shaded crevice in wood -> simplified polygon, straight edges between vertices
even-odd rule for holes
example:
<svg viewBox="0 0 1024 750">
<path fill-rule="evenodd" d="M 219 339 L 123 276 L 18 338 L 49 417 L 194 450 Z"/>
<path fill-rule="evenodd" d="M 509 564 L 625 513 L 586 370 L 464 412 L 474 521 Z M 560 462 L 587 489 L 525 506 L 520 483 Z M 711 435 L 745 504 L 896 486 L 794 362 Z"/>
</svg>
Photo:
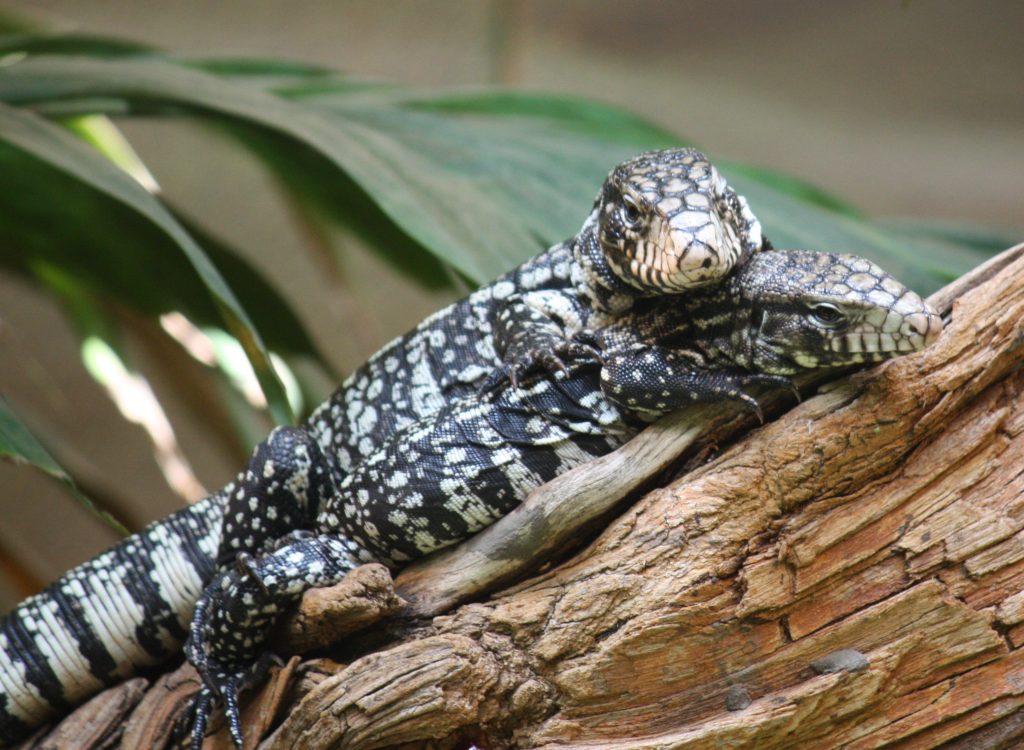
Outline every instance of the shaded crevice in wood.
<svg viewBox="0 0 1024 750">
<path fill-rule="evenodd" d="M 404 571 L 394 582 L 409 617 L 434 617 L 424 637 L 422 619 L 410 621 L 406 636 L 396 626 L 394 644 L 341 665 L 323 662 L 289 691 L 283 720 L 260 748 L 465 748 L 469 737 L 482 748 L 677 750 L 703 748 L 1008 748 L 1024 734 L 1024 427 L 1024 250 L 1021 246 L 954 286 L 952 318 L 939 343 L 923 352 L 844 378 L 670 483 L 649 492 L 572 558 L 483 602 L 481 593 L 533 567 L 563 544 L 569 516 L 609 510 L 619 498 L 678 460 L 684 445 L 703 431 L 701 419 L 724 416 L 725 409 L 697 409 L 663 420 L 620 452 L 560 478 L 534 493 L 528 506 L 456 549 Z M 836 671 L 820 674 L 810 665 L 835 653 Z M 713 434 L 726 446 L 721 421 Z"/>
<path fill-rule="evenodd" d="M 126 724 L 121 747 L 162 749 L 168 745 L 177 719 L 187 702 L 199 688 L 198 674 L 189 666 L 185 665 L 172 672 L 161 676 L 153 685 Z M 64 721 L 75 720 L 77 713 Z"/>
</svg>

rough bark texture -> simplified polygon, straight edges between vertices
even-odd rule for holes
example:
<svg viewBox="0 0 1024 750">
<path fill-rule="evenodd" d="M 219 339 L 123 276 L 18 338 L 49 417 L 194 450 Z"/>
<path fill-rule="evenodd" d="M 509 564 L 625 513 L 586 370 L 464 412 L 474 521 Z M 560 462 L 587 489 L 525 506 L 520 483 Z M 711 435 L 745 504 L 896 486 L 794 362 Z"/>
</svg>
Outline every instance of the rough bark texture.
<svg viewBox="0 0 1024 750">
<path fill-rule="evenodd" d="M 958 294 L 946 332 L 934 347 L 831 384 L 775 421 L 754 430 L 709 462 L 699 453 L 682 459 L 688 471 L 643 496 L 568 560 L 488 599 L 480 593 L 539 564 L 532 540 L 578 536 L 578 523 L 564 521 L 576 498 L 591 516 L 606 514 L 629 492 L 677 460 L 685 446 L 663 447 L 685 431 L 691 443 L 709 412 L 697 409 L 648 431 L 621 453 L 559 479 L 557 497 L 543 487 L 524 509 L 462 547 L 405 572 L 394 583 L 405 609 L 369 636 L 356 636 L 342 652 L 348 666 L 324 658 L 283 669 L 250 705 L 245 719 L 253 746 L 264 748 L 512 748 L 634 750 L 718 748 L 1024 748 L 1024 457 L 1024 253 L 1020 248 L 936 298 L 941 305 Z M 135 682 L 100 695 L 54 731 L 101 738 L 87 747 L 115 746 L 126 717 L 121 747 L 160 746 L 189 682 L 186 667 L 143 692 Z M 337 634 L 350 617 L 365 624 L 399 605 L 380 571 L 355 577 L 303 607 L 293 628 L 307 648 Z M 721 445 L 743 422 L 734 418 L 716 423 L 711 438 Z M 331 618 L 310 618 L 333 600 L 341 603 Z M 222 733 L 207 746 L 226 747 Z"/>
</svg>

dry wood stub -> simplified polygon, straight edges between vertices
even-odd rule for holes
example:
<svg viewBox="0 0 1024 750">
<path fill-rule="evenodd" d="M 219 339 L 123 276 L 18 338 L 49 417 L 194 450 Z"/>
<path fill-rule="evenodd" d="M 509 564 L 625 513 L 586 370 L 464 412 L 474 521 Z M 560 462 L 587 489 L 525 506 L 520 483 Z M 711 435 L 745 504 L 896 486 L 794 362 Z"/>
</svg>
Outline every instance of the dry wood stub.
<svg viewBox="0 0 1024 750">
<path fill-rule="evenodd" d="M 486 602 L 465 605 L 434 619 L 429 637 L 419 634 L 322 676 L 309 685 L 262 748 L 461 748 L 471 739 L 481 748 L 680 750 L 694 748 L 929 748 L 956 739 L 960 747 L 1005 747 L 1024 738 L 1024 651 L 1024 383 L 1019 365 L 1024 349 L 1024 260 L 1017 259 L 988 282 L 965 293 L 938 345 L 842 381 L 742 440 L 718 458 L 642 499 L 571 560 Z"/>
</svg>

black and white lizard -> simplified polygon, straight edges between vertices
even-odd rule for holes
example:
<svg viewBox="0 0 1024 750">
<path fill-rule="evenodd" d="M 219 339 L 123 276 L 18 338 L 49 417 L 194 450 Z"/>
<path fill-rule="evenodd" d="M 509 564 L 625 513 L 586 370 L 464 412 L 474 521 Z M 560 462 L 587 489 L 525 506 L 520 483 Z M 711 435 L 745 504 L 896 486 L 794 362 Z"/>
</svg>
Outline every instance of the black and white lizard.
<svg viewBox="0 0 1024 750">
<path fill-rule="evenodd" d="M 520 379 L 533 365 L 556 366 L 582 349 L 572 336 L 590 322 L 628 310 L 637 299 L 680 291 L 716 281 L 765 245 L 757 219 L 701 153 L 683 148 L 641 154 L 611 171 L 579 233 L 429 318 L 406 335 L 390 343 L 352 374 L 301 428 L 280 428 L 256 449 L 247 469 L 234 482 L 201 502 L 154 525 L 64 576 L 41 594 L 26 601 L 0 623 L 0 743 L 49 717 L 65 711 L 102 687 L 178 652 L 198 599 L 217 569 L 231 569 L 289 532 L 311 526 L 329 484 L 336 484 L 357 467 L 375 458 L 388 438 L 479 390 L 484 380 Z M 438 522 L 463 535 L 480 524 L 469 515 Z M 422 541 L 430 531 L 402 523 L 394 518 L 401 534 Z M 398 548 L 391 556 L 398 562 L 404 553 Z M 479 439 L 467 433 L 468 448 Z"/>
<path fill-rule="evenodd" d="M 676 151 L 640 157 L 613 171 L 580 237 L 555 248 L 422 324 L 416 331 L 385 348 L 360 370 L 301 428 L 281 428 L 257 448 L 250 465 L 237 481 L 198 504 L 156 524 L 65 576 L 43 593 L 23 603 L 0 624 L 0 740 L 11 741 L 41 721 L 145 665 L 172 656 L 188 632 L 188 617 L 195 608 L 189 654 L 207 683 L 197 705 L 197 735 L 216 696 L 234 717 L 236 689 L 252 675 L 265 625 L 306 588 L 333 582 L 358 563 L 375 558 L 393 565 L 466 537 L 514 506 L 531 487 L 621 443 L 642 423 L 620 410 L 600 392 L 595 374 L 533 376 L 519 386 L 475 393 L 480 380 L 499 369 L 521 379 L 533 363 L 547 361 L 535 352 L 574 355 L 573 334 L 625 313 L 638 298 L 658 293 L 651 280 L 668 268 L 640 255 L 633 284 L 623 280 L 628 247 L 643 247 L 659 237 L 673 238 L 674 215 L 640 199 L 704 164 L 707 226 L 728 225 L 729 250 L 689 235 L 697 249 L 675 252 L 678 260 L 712 247 L 712 257 L 742 260 L 758 249 L 761 239 L 754 220 L 698 154 Z M 711 278 L 715 260 L 690 279 L 698 283 Z M 524 329 L 537 330 L 539 343 L 528 347 Z M 604 263 L 600 254 L 614 250 L 616 261 Z M 914 349 L 927 338 L 928 331 L 912 339 Z M 297 529 L 315 530 L 313 537 L 293 534 Z M 539 291 L 546 306 L 528 298 Z M 624 245 L 613 239 L 616 224 Z M 615 366 L 615 346 L 606 346 Z"/>
<path fill-rule="evenodd" d="M 634 310 L 580 336 L 601 351 L 601 389 L 613 404 L 630 414 L 658 416 L 688 403 L 721 400 L 740 400 L 760 415 L 759 403 L 747 392 L 754 386 L 794 388 L 788 376 L 814 369 L 877 362 L 919 349 L 934 340 L 942 330 L 942 320 L 921 298 L 867 259 L 853 255 L 767 250 L 757 254 L 725 282 L 676 300 L 666 298 L 638 304 Z"/>
</svg>

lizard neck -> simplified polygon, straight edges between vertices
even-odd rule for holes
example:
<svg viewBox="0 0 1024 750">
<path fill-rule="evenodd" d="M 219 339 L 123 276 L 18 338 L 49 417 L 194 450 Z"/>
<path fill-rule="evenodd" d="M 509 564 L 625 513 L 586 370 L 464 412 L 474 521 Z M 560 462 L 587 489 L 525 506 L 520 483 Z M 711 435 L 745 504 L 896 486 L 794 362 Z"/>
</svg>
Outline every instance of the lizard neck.
<svg viewBox="0 0 1024 750">
<path fill-rule="evenodd" d="M 726 282 L 704 293 L 691 295 L 686 298 L 688 323 L 685 335 L 691 342 L 691 346 L 699 350 L 708 362 L 727 368 L 754 369 L 758 328 L 758 311 L 752 301 L 735 283 Z"/>
<path fill-rule="evenodd" d="M 571 282 L 581 298 L 586 300 L 594 311 L 612 314 L 619 314 L 630 309 L 640 295 L 638 291 L 619 278 L 611 269 L 597 236 L 598 209 L 596 205 L 571 244 L 574 261 L 571 276 Z"/>
</svg>

